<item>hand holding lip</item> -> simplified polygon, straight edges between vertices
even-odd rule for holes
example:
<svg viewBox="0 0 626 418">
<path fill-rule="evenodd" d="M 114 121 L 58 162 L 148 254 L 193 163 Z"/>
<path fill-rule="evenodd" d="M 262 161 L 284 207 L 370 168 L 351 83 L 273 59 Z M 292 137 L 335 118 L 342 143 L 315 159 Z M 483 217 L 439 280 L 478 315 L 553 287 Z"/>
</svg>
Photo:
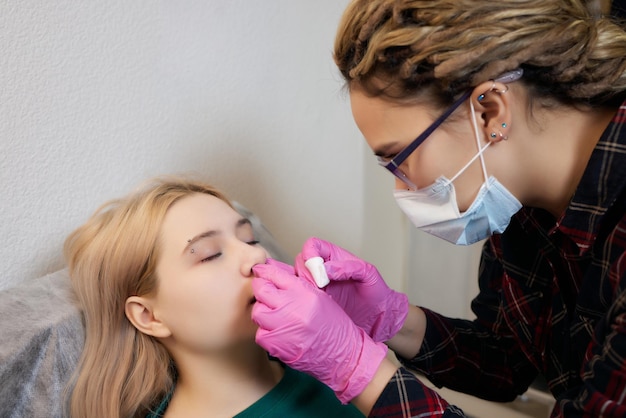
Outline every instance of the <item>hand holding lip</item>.
<svg viewBox="0 0 626 418">
<path fill-rule="evenodd" d="M 291 299 L 283 291 L 293 288 L 295 286 L 305 286 L 317 291 L 317 289 L 311 283 L 296 276 L 293 267 L 287 264 L 272 259 L 268 259 L 266 264 L 259 264 L 254 266 L 253 271 L 255 276 L 252 281 L 253 292 L 257 302 L 261 302 L 271 309 L 275 309 L 285 305 Z"/>
<path fill-rule="evenodd" d="M 317 287 L 313 282 L 295 275 L 292 267 L 281 263 L 271 262 L 254 266 L 253 291 L 257 299 L 252 309 L 252 319 L 259 327 L 256 333 L 256 342 L 272 356 L 277 358 L 294 369 L 310 374 L 333 389 L 341 401 L 346 403 L 362 391 L 386 355 L 386 345 L 375 342 L 360 328 L 355 324 L 329 294 Z"/>
<path fill-rule="evenodd" d="M 252 311 L 252 320 L 260 326 L 257 335 L 257 343 L 261 336 L 279 329 L 291 329 L 300 328 L 304 331 L 310 327 L 313 317 L 303 317 L 302 312 L 306 305 L 315 304 L 317 299 L 312 292 L 322 292 L 311 283 L 295 276 L 292 266 L 274 261 L 267 264 L 253 266 L 253 270 L 255 274 L 252 284 L 253 291 L 257 301 L 254 305 Z"/>
</svg>

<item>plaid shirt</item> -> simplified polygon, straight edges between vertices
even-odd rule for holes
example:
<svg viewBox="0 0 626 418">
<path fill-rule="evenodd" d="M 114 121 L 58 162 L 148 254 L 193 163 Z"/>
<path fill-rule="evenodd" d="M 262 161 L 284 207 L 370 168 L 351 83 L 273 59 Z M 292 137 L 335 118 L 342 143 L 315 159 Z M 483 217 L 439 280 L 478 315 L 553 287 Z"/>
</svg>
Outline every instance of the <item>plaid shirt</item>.
<svg viewBox="0 0 626 418">
<path fill-rule="evenodd" d="M 426 309 L 427 327 L 423 346 L 415 358 L 402 360 L 407 366 L 423 372 L 436 386 L 444 386 L 489 400 L 509 401 L 525 391 L 539 373 L 544 376 L 557 401 L 551 417 L 626 417 L 626 101 L 621 107 L 596 146 L 570 205 L 559 220 L 540 209 L 524 208 L 517 213 L 504 233 L 492 236 L 484 245 L 479 275 L 480 292 L 471 305 L 477 319 L 472 321 L 446 318 Z M 434 415 L 451 416 L 463 414 L 442 402 L 437 395 L 423 388 L 404 370 L 400 370 L 384 390 L 370 416 L 375 417 L 402 417 Z"/>
</svg>

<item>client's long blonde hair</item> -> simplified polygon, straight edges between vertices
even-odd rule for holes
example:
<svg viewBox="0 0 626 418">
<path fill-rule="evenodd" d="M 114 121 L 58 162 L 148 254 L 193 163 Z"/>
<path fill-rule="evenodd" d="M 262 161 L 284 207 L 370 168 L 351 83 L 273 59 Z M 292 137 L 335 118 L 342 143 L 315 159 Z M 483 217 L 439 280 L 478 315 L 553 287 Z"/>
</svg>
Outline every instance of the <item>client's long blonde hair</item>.
<svg viewBox="0 0 626 418">
<path fill-rule="evenodd" d="M 136 330 L 125 316 L 125 300 L 132 295 L 147 295 L 156 291 L 158 282 L 154 272 L 159 255 L 159 233 L 165 214 L 172 205 L 182 198 L 197 193 L 205 193 L 219 198 L 231 205 L 224 195 L 209 185 L 184 179 L 169 179 L 161 178 L 152 181 L 128 197 L 111 201 L 100 207 L 87 222 L 76 230 L 65 240 L 64 253 L 72 283 L 83 312 L 86 332 L 84 349 L 77 369 L 72 380 L 69 414 L 72 418 L 119 418 L 144 417 L 151 407 L 173 387 L 173 370 L 169 354 L 157 340 Z"/>
</svg>

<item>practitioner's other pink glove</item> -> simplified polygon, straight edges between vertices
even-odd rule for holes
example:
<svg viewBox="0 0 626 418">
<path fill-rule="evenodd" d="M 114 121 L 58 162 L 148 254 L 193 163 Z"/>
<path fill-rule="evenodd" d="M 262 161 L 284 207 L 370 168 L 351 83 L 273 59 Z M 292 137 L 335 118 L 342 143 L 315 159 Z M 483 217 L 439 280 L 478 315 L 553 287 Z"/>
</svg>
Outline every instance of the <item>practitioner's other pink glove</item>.
<svg viewBox="0 0 626 418">
<path fill-rule="evenodd" d="M 256 335 L 256 342 L 270 354 L 294 369 L 307 373 L 330 387 L 342 403 L 347 403 L 362 392 L 372 379 L 388 350 L 384 344 L 374 342 L 361 328 L 357 327 L 339 306 L 324 292 L 311 283 L 290 273 L 279 265 L 272 264 L 256 265 L 253 269 L 255 277 L 252 282 L 253 291 L 257 300 L 252 310 L 252 318 L 259 326 Z"/>
<path fill-rule="evenodd" d="M 310 282 L 314 283 L 313 277 L 305 265 L 306 260 L 315 257 L 321 257 L 330 282 L 324 289 L 350 317 L 352 321 L 364 330 L 375 342 L 383 342 L 389 340 L 400 330 L 406 319 L 409 307 L 408 298 L 405 294 L 394 291 L 387 286 L 375 266 L 364 261 L 342 248 L 323 240 L 314 237 L 309 239 L 304 243 L 302 251 L 295 259 L 295 269 L 298 276 L 307 278 Z"/>
</svg>

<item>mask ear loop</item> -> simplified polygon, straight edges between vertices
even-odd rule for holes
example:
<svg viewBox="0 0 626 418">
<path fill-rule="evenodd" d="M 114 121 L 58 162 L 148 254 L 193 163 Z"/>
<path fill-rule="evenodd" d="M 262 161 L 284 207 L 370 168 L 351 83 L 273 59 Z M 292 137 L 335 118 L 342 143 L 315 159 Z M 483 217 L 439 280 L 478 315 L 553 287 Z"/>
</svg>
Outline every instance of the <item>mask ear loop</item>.
<svg viewBox="0 0 626 418">
<path fill-rule="evenodd" d="M 470 108 L 472 119 L 472 124 L 473 126 L 478 149 L 478 153 L 450 179 L 447 184 L 451 184 L 459 176 L 478 158 L 480 158 L 481 162 L 482 169 L 486 185 L 487 183 L 488 177 L 485 162 L 483 157 L 483 153 L 493 142 L 487 141 L 486 145 L 481 147 L 480 143 L 478 126 L 477 126 L 474 107 L 470 98 Z"/>
<path fill-rule="evenodd" d="M 484 160 L 483 153 L 486 148 L 491 145 L 492 141 L 487 141 L 487 144 L 481 148 L 480 141 L 480 137 L 478 127 L 476 120 L 476 116 L 474 106 L 470 97 L 470 108 L 475 137 L 477 145 L 479 151 L 478 155 L 480 158 L 483 173 L 485 182 L 486 185 L 488 182 L 488 176 L 486 168 L 486 165 Z M 494 85 L 495 87 L 495 80 Z"/>
</svg>

